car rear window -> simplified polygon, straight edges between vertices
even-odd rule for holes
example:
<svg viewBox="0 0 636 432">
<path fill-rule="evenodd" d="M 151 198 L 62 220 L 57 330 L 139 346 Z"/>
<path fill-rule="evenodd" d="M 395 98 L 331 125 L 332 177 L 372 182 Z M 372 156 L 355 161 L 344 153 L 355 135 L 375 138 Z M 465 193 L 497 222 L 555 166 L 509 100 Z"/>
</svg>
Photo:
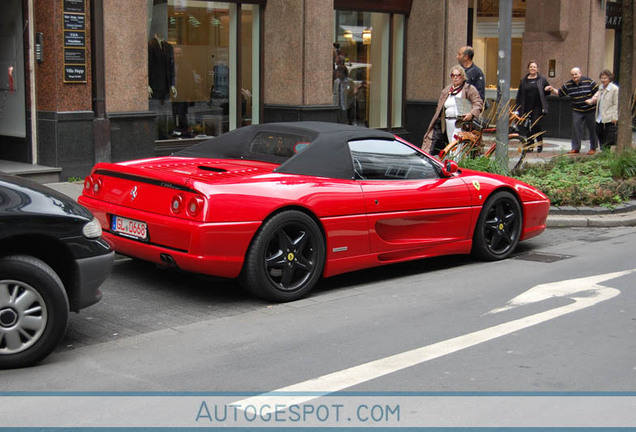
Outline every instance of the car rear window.
<svg viewBox="0 0 636 432">
<path fill-rule="evenodd" d="M 288 158 L 293 156 L 301 151 L 311 143 L 312 137 L 293 134 L 282 134 L 266 132 L 260 132 L 254 136 L 250 144 L 250 153 L 255 154 Z"/>
</svg>

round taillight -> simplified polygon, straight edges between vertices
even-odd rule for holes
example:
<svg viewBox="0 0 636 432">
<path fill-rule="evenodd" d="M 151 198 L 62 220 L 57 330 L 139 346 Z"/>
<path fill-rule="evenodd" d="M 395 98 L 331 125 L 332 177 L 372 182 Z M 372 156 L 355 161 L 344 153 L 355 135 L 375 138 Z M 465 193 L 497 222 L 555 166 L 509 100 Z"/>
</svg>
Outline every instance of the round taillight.
<svg viewBox="0 0 636 432">
<path fill-rule="evenodd" d="M 94 193 L 98 193 L 101 190 L 102 186 L 102 179 L 100 178 L 98 178 L 93 181 L 93 183 L 92 188 Z"/>
<path fill-rule="evenodd" d="M 90 191 L 92 188 L 92 178 L 89 176 L 85 178 L 84 184 L 84 188 L 86 191 Z"/>
<path fill-rule="evenodd" d="M 176 214 L 180 213 L 182 209 L 184 200 L 182 195 L 180 194 L 174 196 L 171 202 L 171 211 Z"/>
<path fill-rule="evenodd" d="M 194 217 L 194 216 L 198 215 L 201 210 L 203 206 L 203 202 L 202 198 L 198 197 L 192 197 L 188 202 L 187 211 L 189 215 Z"/>
</svg>

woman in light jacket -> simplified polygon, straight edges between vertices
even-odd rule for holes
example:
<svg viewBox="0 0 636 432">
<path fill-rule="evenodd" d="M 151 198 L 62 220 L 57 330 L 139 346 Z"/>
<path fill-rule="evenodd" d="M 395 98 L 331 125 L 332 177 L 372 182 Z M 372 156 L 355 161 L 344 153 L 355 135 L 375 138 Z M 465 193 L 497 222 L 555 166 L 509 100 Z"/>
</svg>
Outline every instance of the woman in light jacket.
<svg viewBox="0 0 636 432">
<path fill-rule="evenodd" d="M 607 69 L 603 69 L 599 76 L 602 86 L 602 88 L 590 99 L 585 102 L 591 105 L 596 103 L 596 130 L 600 146 L 603 151 L 616 144 L 617 134 L 618 108 L 618 86 L 612 83 L 613 75 L 611 71 Z"/>
<path fill-rule="evenodd" d="M 474 118 L 479 117 L 482 109 L 483 103 L 478 91 L 475 87 L 466 82 L 466 75 L 464 69 L 459 64 L 451 68 L 450 72 L 451 84 L 442 90 L 435 114 L 432 119 L 423 140 L 422 148 L 429 151 L 432 155 L 436 155 L 449 143 L 453 141 L 453 136 L 461 130 L 455 127 L 456 120 L 460 118 L 464 121 L 470 121 Z"/>
</svg>

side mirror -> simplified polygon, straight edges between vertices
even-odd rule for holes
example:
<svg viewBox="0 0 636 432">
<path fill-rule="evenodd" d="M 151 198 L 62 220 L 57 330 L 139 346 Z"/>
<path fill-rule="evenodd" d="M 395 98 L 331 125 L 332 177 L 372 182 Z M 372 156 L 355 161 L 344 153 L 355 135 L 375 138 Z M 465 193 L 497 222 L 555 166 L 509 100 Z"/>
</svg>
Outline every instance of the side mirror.
<svg viewBox="0 0 636 432">
<path fill-rule="evenodd" d="M 455 161 L 451 160 L 447 160 L 443 162 L 443 166 L 442 170 L 445 177 L 449 177 L 451 176 L 459 170 L 459 166 L 458 165 Z"/>
</svg>

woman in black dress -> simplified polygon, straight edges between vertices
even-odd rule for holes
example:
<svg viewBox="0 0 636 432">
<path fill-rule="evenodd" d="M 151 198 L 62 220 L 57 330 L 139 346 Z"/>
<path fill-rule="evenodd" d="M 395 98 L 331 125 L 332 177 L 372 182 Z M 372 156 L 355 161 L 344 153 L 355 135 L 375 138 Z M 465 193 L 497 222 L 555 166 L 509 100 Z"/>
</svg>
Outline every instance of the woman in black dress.
<svg viewBox="0 0 636 432">
<path fill-rule="evenodd" d="M 538 65 L 536 61 L 530 61 L 528 65 L 528 73 L 522 80 L 519 87 L 516 102 L 519 107 L 519 112 L 520 116 L 530 113 L 527 118 L 525 130 L 523 132 L 529 137 L 543 131 L 542 122 L 542 117 L 548 113 L 547 95 L 551 93 L 544 91 L 549 84 L 546 78 L 538 73 Z M 537 151 L 541 152 L 543 148 L 543 143 L 542 134 L 536 137 L 537 147 Z"/>
</svg>

